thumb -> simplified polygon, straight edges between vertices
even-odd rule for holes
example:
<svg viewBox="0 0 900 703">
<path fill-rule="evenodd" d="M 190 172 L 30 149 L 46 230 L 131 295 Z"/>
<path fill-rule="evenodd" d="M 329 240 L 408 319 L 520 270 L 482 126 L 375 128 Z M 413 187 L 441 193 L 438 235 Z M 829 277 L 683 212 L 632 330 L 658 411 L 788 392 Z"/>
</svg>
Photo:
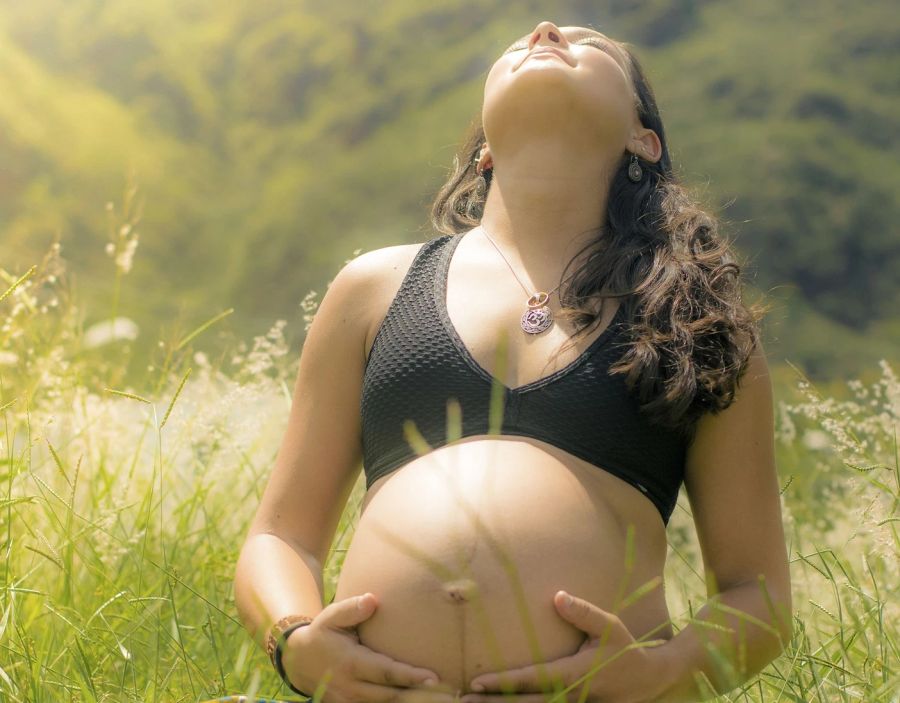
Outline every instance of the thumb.
<svg viewBox="0 0 900 703">
<path fill-rule="evenodd" d="M 619 619 L 614 614 L 606 612 L 588 601 L 571 595 L 564 591 L 559 591 L 554 598 L 554 603 L 562 616 L 581 630 L 587 633 L 592 637 L 601 637 L 605 635 L 615 634 Z M 567 603 L 566 596 L 571 599 L 571 603 Z"/>
<path fill-rule="evenodd" d="M 352 627 L 369 618 L 374 612 L 377 604 L 374 595 L 367 592 L 360 596 L 347 598 L 332 604 L 320 613 L 320 618 L 330 627 L 338 627 L 343 628 Z M 327 613 L 326 617 L 321 617 Z"/>
</svg>

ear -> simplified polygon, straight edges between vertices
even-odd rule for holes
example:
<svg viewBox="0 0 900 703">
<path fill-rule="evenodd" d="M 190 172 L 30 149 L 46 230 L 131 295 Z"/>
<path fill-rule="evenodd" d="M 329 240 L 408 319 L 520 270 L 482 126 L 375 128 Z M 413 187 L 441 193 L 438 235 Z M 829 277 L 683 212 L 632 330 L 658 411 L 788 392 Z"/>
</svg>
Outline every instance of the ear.
<svg viewBox="0 0 900 703">
<path fill-rule="evenodd" d="M 490 154 L 490 147 L 486 141 L 482 146 L 479 155 L 478 161 L 482 169 L 492 168 L 492 158 Z"/>
<path fill-rule="evenodd" d="M 662 152 L 662 146 L 658 136 L 652 129 L 642 127 L 636 131 L 633 137 L 630 150 L 644 159 L 655 163 L 661 158 Z"/>
</svg>

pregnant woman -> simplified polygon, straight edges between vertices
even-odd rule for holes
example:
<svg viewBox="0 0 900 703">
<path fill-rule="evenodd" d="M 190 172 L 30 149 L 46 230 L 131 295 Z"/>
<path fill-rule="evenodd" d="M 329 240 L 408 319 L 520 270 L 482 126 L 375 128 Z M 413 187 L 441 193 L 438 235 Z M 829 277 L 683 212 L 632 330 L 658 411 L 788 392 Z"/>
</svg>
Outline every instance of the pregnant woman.
<svg viewBox="0 0 900 703">
<path fill-rule="evenodd" d="M 778 655 L 790 635 L 790 589 L 774 455 L 772 392 L 755 312 L 742 304 L 740 270 L 712 217 L 695 206 L 675 178 L 656 101 L 639 64 L 625 46 L 594 30 L 542 22 L 501 54 L 486 77 L 483 108 L 433 208 L 433 230 L 423 243 L 388 247 L 361 255 L 339 270 L 322 301 L 303 347 L 287 432 L 237 566 L 234 593 L 242 620 L 293 690 L 331 702 L 545 700 L 617 701 L 692 700 L 737 686 Z M 671 626 L 662 577 L 667 549 L 666 528 L 684 483 L 704 560 L 710 600 L 677 635 Z M 325 606 L 322 568 L 361 466 L 368 488 L 332 601 Z"/>
</svg>

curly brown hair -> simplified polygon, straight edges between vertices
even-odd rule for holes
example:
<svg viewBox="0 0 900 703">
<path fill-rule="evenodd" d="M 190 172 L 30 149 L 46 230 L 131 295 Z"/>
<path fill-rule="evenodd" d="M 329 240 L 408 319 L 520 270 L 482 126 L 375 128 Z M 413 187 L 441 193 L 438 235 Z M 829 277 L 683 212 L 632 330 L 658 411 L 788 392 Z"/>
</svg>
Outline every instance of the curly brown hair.
<svg viewBox="0 0 900 703">
<path fill-rule="evenodd" d="M 600 324 L 603 298 L 622 298 L 629 341 L 622 356 L 610 368 L 611 373 L 622 374 L 644 413 L 653 421 L 681 432 L 688 441 L 692 440 L 697 419 L 707 411 L 717 413 L 731 404 L 750 357 L 761 336 L 758 323 L 769 307 L 759 303 L 748 306 L 742 301 L 740 273 L 746 262 L 739 261 L 732 243 L 720 234 L 718 219 L 700 207 L 684 185 L 677 182 L 655 96 L 637 59 L 624 42 L 614 42 L 628 59 L 630 74 L 639 98 L 638 113 L 642 125 L 655 131 L 662 144 L 662 157 L 655 163 L 640 159 L 643 178 L 635 184 L 626 176 L 631 154 L 625 151 L 611 182 L 607 203 L 606 222 L 597 228 L 597 235 L 571 259 L 560 279 L 585 252 L 584 263 L 559 290 L 561 316 L 573 323 L 577 330 L 565 350 Z M 437 194 L 431 208 L 431 226 L 444 234 L 460 234 L 479 224 L 487 194 L 478 192 L 475 163 L 486 136 L 479 115 L 472 122 L 455 156 L 449 177 Z M 490 189 L 492 169 L 482 173 Z"/>
</svg>

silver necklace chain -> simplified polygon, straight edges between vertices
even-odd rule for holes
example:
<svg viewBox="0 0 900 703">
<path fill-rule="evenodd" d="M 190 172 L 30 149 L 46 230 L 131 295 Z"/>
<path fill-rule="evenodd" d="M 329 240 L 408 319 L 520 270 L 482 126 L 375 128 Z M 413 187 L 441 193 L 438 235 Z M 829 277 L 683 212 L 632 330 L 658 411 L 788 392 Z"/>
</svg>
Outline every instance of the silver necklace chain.
<svg viewBox="0 0 900 703">
<path fill-rule="evenodd" d="M 553 323 L 553 317 L 550 308 L 546 306 L 551 294 L 576 273 L 572 274 L 548 292 L 538 291 L 532 294 L 520 279 L 504 254 L 482 226 L 482 231 L 503 259 L 524 291 L 530 295 L 526 303 L 528 308 L 521 318 L 521 326 L 526 333 L 537 334 L 547 330 Z"/>
</svg>

